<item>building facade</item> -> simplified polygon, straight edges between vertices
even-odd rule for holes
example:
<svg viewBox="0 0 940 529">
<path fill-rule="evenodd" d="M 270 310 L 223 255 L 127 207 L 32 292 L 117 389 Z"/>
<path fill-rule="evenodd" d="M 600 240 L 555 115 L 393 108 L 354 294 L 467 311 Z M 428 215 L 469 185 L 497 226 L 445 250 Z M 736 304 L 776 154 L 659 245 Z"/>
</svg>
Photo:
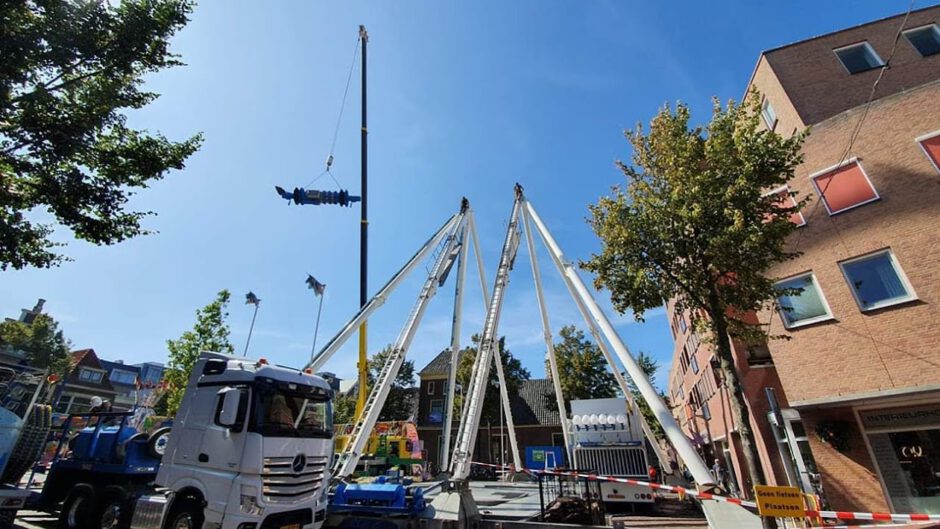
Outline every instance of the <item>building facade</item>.
<svg viewBox="0 0 940 529">
<path fill-rule="evenodd" d="M 521 461 L 525 461 L 527 448 L 544 447 L 564 447 L 560 415 L 553 405 L 554 390 L 549 379 L 533 379 L 521 382 L 518 393 L 510 396 L 510 407 L 515 427 L 515 433 Z M 420 383 L 419 388 L 417 429 L 429 462 L 436 469 L 440 469 L 443 459 L 443 428 L 450 360 L 450 351 L 441 353 L 419 372 Z M 499 423 L 480 423 L 473 461 L 511 464 L 513 461 L 507 429 Z M 452 451 L 459 426 L 460 416 L 453 419 L 450 447 Z"/>
<path fill-rule="evenodd" d="M 99 397 L 114 403 L 117 393 L 109 380 L 107 369 L 98 358 L 93 349 L 80 349 L 72 352 L 73 369 L 60 386 L 54 400 L 53 411 L 60 414 L 87 413 L 91 408 L 91 397 Z"/>
<path fill-rule="evenodd" d="M 107 378 L 116 393 L 112 403 L 114 411 L 127 411 L 133 409 L 135 405 L 139 403 L 139 394 L 140 368 L 136 366 L 123 364 L 123 361 L 111 361 L 99 359 L 101 365 L 107 372 Z"/>
<path fill-rule="evenodd" d="M 783 135 L 810 128 L 803 150 L 804 159 L 789 187 L 800 197 L 809 196 L 813 202 L 793 221 L 800 225 L 789 244 L 803 255 L 769 271 L 781 287 L 804 289 L 799 295 L 780 297 L 775 313 L 760 315 L 776 334 L 784 333 L 791 339 L 773 341 L 768 345 L 787 400 L 782 416 L 797 461 L 813 461 L 829 505 L 836 510 L 940 513 L 940 312 L 940 133 L 940 5 L 862 25 L 771 50 L 761 55 L 749 85 L 762 93 L 765 125 Z"/>
</svg>

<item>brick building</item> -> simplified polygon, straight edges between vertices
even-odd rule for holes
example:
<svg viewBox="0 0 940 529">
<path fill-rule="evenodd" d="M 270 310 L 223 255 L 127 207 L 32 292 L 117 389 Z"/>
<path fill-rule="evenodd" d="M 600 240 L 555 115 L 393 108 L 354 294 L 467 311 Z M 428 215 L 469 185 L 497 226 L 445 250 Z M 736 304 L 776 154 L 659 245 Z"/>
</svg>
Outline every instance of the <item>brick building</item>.
<svg viewBox="0 0 940 529">
<path fill-rule="evenodd" d="M 940 317 L 935 307 L 940 297 L 940 5 L 888 18 L 767 51 L 761 55 L 748 86 L 763 93 L 762 115 L 766 126 L 785 136 L 809 128 L 811 132 L 803 147 L 804 159 L 789 187 L 800 196 L 811 195 L 812 203 L 794 221 L 801 225 L 789 243 L 804 254 L 769 271 L 781 287 L 802 287 L 800 295 L 780 297 L 777 312 L 759 315 L 775 334 L 784 333 L 791 339 L 770 342 L 771 360 L 786 396 L 780 395 L 783 423 L 777 431 L 780 460 L 799 475 L 791 483 L 804 486 L 818 478 L 831 509 L 848 510 L 940 513 Z M 749 396 L 755 423 L 769 423 L 753 396 Z M 757 386 L 754 369 L 743 371 L 747 386 Z"/>
<path fill-rule="evenodd" d="M 550 379 L 533 379 L 523 381 L 517 394 L 510 395 L 510 406 L 513 417 L 520 458 L 524 462 L 526 447 L 537 447 L 564 446 L 559 412 L 552 405 L 554 392 Z M 446 351 L 439 354 L 418 373 L 420 378 L 417 428 L 429 461 L 439 469 L 442 459 L 442 436 L 450 358 L 450 352 Z M 474 461 L 495 463 L 500 462 L 511 463 L 510 444 L 506 431 L 500 424 L 486 424 L 481 422 L 477 439 Z M 459 417 L 455 417 L 452 427 L 451 451 L 459 426 Z"/>
</svg>

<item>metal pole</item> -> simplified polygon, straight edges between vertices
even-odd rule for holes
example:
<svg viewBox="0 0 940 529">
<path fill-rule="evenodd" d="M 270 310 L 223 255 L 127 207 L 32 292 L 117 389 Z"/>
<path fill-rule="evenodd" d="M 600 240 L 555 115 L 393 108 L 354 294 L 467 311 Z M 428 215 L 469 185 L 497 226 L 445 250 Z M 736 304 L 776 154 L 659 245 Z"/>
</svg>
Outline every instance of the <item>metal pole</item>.
<svg viewBox="0 0 940 529">
<path fill-rule="evenodd" d="M 361 63 L 361 212 L 360 235 L 360 309 L 366 305 L 367 301 L 368 224 L 367 215 L 367 170 L 368 166 L 367 159 L 367 49 L 368 35 L 364 26 L 359 25 L 359 34 L 362 48 Z M 367 322 L 363 321 L 359 330 L 359 349 L 358 368 L 359 380 L 358 395 L 356 407 L 356 418 L 360 416 L 368 395 L 367 380 Z"/>
<path fill-rule="evenodd" d="M 686 463 L 698 484 L 715 484 L 704 462 L 698 455 L 653 387 L 646 376 L 616 332 L 610 322 L 570 263 L 566 262 L 562 251 L 530 203 L 526 202 L 525 207 L 547 248 L 564 264 L 564 275 L 568 276 L 585 306 L 611 345 L 642 396 L 647 403 L 662 426 L 665 433 L 679 454 Z"/>
<path fill-rule="evenodd" d="M 315 327 L 315 331 L 311 353 L 311 362 L 316 352 L 316 346 L 318 334 L 318 331 L 322 309 L 324 294 L 320 294 L 318 297 L 320 298 L 318 305 L 318 309 Z"/>
<path fill-rule="evenodd" d="M 558 408 L 562 426 L 563 439 L 569 464 L 573 464 L 573 455 L 569 439 L 569 434 L 567 424 L 567 415 L 560 377 L 557 366 L 556 358 L 553 341 L 553 337 L 543 291 L 541 277 L 530 224 L 527 215 L 523 214 L 523 222 L 525 229 L 527 246 L 536 292 L 536 296 L 539 308 L 543 330 L 543 336 L 545 343 L 556 400 L 556 404 Z"/>
<path fill-rule="evenodd" d="M 259 307 L 260 303 L 254 303 L 255 307 L 248 335 L 246 342 L 245 348 L 242 356 L 246 358 L 249 345 L 253 330 L 253 328 Z"/>
<path fill-rule="evenodd" d="M 463 294 L 465 287 L 466 265 L 470 235 L 469 225 L 471 212 L 468 207 L 466 214 L 466 218 L 463 225 L 461 235 L 461 246 L 457 264 L 457 274 L 451 336 L 451 357 L 448 378 L 448 391 L 446 397 L 444 425 L 443 432 L 441 469 L 449 469 L 450 455 L 450 441 L 453 417 L 453 411 L 456 386 L 456 374 L 459 357 Z"/>
</svg>

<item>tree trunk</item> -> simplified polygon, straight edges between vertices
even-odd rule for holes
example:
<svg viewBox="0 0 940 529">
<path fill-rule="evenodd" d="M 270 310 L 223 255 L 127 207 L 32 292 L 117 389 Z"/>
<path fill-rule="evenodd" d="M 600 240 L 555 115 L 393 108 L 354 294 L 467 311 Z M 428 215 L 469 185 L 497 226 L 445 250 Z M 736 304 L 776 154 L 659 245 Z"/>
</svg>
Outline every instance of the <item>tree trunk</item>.
<svg viewBox="0 0 940 529">
<path fill-rule="evenodd" d="M 716 354 L 719 360 L 722 372 L 729 389 L 729 405 L 740 434 L 742 448 L 750 480 L 750 488 L 745 483 L 741 488 L 749 497 L 752 493 L 754 484 L 764 484 L 766 480 L 760 462 L 760 458 L 755 441 L 750 422 L 750 413 L 744 397 L 743 387 L 736 371 L 733 358 L 725 311 L 721 306 L 716 286 L 712 286 L 709 293 L 710 318 L 716 342 Z M 762 517 L 764 527 L 770 529 L 776 528 L 775 519 L 767 517 Z M 729 473 L 734 470 L 728 469 Z"/>
</svg>

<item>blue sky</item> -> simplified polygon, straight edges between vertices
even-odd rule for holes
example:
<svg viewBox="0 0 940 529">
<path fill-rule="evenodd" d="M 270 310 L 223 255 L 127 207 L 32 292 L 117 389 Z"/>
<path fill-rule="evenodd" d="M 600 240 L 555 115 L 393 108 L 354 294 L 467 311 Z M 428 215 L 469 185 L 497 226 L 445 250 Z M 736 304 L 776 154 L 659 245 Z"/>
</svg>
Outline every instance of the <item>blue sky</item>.
<svg viewBox="0 0 940 529">
<path fill-rule="evenodd" d="M 907 2 L 633 2 L 491 1 L 467 3 L 415 2 L 263 2 L 204 0 L 172 45 L 188 65 L 154 75 L 147 86 L 163 95 L 154 104 L 131 115 L 131 124 L 179 139 L 202 130 L 207 141 L 182 172 L 173 173 L 132 199 L 133 208 L 159 212 L 145 224 L 158 233 L 111 247 L 95 247 L 58 233 L 73 261 L 55 269 L 0 272 L 0 315 L 14 316 L 41 296 L 76 348 L 93 347 L 101 357 L 132 362 L 166 360 L 165 342 L 192 326 L 194 312 L 224 287 L 233 291 L 230 319 L 233 344 L 242 351 L 252 314 L 243 297 L 251 289 L 263 299 L 249 353 L 288 365 L 302 365 L 309 358 L 317 300 L 303 282 L 308 272 L 327 284 L 320 338 L 321 345 L 353 315 L 358 305 L 358 207 L 294 207 L 277 197 L 273 186 L 303 186 L 323 171 L 360 23 L 369 30 L 370 289 L 378 289 L 467 196 L 475 212 L 491 282 L 511 203 L 513 183 L 518 181 L 571 259 L 587 258 L 599 245 L 585 222 L 587 206 L 623 180 L 613 161 L 630 157 L 622 130 L 649 120 L 665 102 L 685 101 L 699 121 L 707 119 L 712 98 L 740 98 L 760 51 L 906 10 Z M 509 288 L 501 329 L 510 348 L 536 376 L 542 376 L 544 348 L 527 257 L 521 254 Z M 334 172 L 341 186 L 359 192 L 358 66 L 336 145 Z M 646 323 L 635 323 L 630 315 L 612 315 L 627 346 L 653 354 L 667 374 L 672 344 L 664 312 L 649 312 Z M 433 301 L 408 356 L 420 367 L 448 344 L 453 293 L 451 281 Z M 423 280 L 421 268 L 369 323 L 372 351 L 394 340 Z M 540 257 L 554 329 L 580 319 L 542 248 Z M 483 309 L 476 276 L 468 275 L 463 338 L 480 329 Z M 327 367 L 343 376 L 353 376 L 356 344 L 354 339 Z M 337 186 L 326 176 L 313 187 L 332 190 Z"/>
</svg>

